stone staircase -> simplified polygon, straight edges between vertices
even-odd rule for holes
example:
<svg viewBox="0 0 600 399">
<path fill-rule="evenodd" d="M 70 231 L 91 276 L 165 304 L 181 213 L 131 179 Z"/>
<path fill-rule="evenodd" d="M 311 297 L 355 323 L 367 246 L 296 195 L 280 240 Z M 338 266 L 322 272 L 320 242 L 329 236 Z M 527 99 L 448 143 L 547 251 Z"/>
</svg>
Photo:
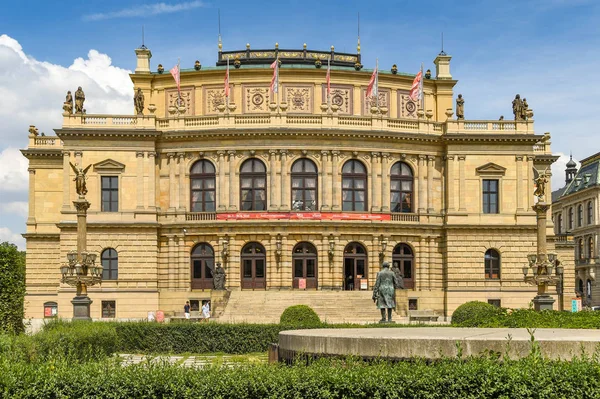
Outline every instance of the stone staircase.
<svg viewBox="0 0 600 399">
<path fill-rule="evenodd" d="M 287 290 L 285 291 L 232 291 L 223 313 L 218 317 L 217 321 L 232 323 L 240 322 L 255 323 L 278 323 L 282 312 L 289 306 L 302 304 L 310 306 L 318 314 L 322 321 L 333 323 L 357 323 L 362 324 L 378 322 L 380 318 L 380 313 L 371 299 L 372 291 L 315 291 Z M 398 315 L 394 314 L 394 318 L 400 322 Z"/>
</svg>

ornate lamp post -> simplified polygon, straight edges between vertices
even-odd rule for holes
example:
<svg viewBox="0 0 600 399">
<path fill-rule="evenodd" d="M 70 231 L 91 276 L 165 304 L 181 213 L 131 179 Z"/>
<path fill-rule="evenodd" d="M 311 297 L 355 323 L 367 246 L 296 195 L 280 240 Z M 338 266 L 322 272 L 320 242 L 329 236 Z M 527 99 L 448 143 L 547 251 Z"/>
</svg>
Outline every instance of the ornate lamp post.
<svg viewBox="0 0 600 399">
<path fill-rule="evenodd" d="M 67 255 L 67 263 L 60 267 L 62 277 L 61 282 L 76 287 L 77 291 L 76 295 L 72 301 L 73 307 L 73 320 L 91 320 L 90 311 L 91 300 L 87 295 L 87 287 L 101 283 L 103 267 L 95 263 L 97 255 L 86 250 L 87 221 L 87 210 L 91 204 L 84 198 L 87 191 L 85 180 L 86 180 L 86 173 L 89 169 L 91 165 L 84 169 L 71 164 L 71 166 L 76 174 L 76 190 L 79 198 L 73 202 L 77 211 L 77 251 L 70 251 Z"/>
<path fill-rule="evenodd" d="M 538 198 L 538 202 L 531 208 L 536 212 L 537 224 L 537 253 L 527 255 L 528 261 L 528 266 L 523 266 L 524 281 L 532 285 L 537 285 L 538 289 L 537 295 L 533 300 L 535 311 L 546 310 L 552 310 L 555 301 L 548 292 L 548 286 L 560 284 L 562 279 L 563 269 L 555 253 L 547 253 L 546 229 L 547 219 L 547 211 L 551 206 L 545 202 L 545 186 L 548 180 L 544 172 L 536 179 L 537 187 L 534 195 Z M 556 274 L 552 274 L 554 269 L 556 269 Z M 532 273 L 529 274 L 530 268 Z"/>
</svg>

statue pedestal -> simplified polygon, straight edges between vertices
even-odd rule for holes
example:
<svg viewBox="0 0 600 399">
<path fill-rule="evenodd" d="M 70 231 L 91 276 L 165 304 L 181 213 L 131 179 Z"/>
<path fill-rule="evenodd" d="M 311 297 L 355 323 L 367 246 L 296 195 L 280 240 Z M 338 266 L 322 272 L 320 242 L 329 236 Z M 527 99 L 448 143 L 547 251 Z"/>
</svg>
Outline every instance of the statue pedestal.
<svg viewBox="0 0 600 399">
<path fill-rule="evenodd" d="M 553 305 L 555 301 L 555 299 L 551 297 L 552 296 L 545 294 L 547 295 L 537 295 L 533 300 L 534 305 L 534 309 L 537 311 L 548 310 L 553 310 Z"/>
<path fill-rule="evenodd" d="M 73 320 L 82 320 L 91 321 L 90 312 L 90 305 L 92 304 L 92 300 L 86 295 L 84 296 L 75 296 L 71 302 L 73 305 Z"/>
<path fill-rule="evenodd" d="M 399 317 L 408 317 L 408 290 L 404 289 L 396 289 L 395 292 L 396 308 L 396 312 Z"/>
</svg>

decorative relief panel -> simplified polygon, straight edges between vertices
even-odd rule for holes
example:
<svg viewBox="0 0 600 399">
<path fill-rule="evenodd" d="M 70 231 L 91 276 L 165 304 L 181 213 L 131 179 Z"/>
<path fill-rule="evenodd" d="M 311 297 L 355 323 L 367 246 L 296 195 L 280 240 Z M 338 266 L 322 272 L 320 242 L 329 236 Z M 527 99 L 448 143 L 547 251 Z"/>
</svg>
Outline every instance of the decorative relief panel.
<svg viewBox="0 0 600 399">
<path fill-rule="evenodd" d="M 417 102 L 410 99 L 408 91 L 404 91 L 398 90 L 398 118 L 411 118 L 418 119 L 417 111 L 421 105 L 421 100 L 417 98 Z"/>
<path fill-rule="evenodd" d="M 170 115 L 169 111 L 169 107 L 174 107 L 185 106 L 187 110 L 182 114 L 188 116 L 192 116 L 195 114 L 194 87 L 181 87 L 181 99 L 179 97 L 177 89 L 165 89 L 165 107 L 167 115 Z"/>
<path fill-rule="evenodd" d="M 331 87 L 330 100 L 332 105 L 337 105 L 339 108 L 338 114 L 343 115 L 353 115 L 353 86 L 335 85 L 332 84 Z M 322 104 L 327 102 L 326 86 L 324 83 L 322 86 Z"/>
<path fill-rule="evenodd" d="M 226 103 L 225 91 L 222 85 L 216 85 L 212 86 L 203 86 L 203 115 L 219 114 L 218 106 Z M 230 84 L 230 103 L 235 103 L 235 100 L 233 86 L 234 85 Z"/>
<path fill-rule="evenodd" d="M 283 101 L 287 102 L 288 106 L 287 113 L 312 113 L 314 108 L 313 105 L 313 90 L 312 86 L 292 85 L 283 84 Z"/>
<path fill-rule="evenodd" d="M 361 108 L 363 116 L 367 116 L 372 115 L 371 110 L 371 106 L 377 106 L 377 103 L 375 97 L 366 98 L 366 92 L 367 88 L 363 87 L 361 91 L 361 101 L 362 105 Z M 389 116 L 390 114 L 390 99 L 391 93 L 389 89 L 382 89 L 380 88 L 378 93 L 379 103 L 379 107 L 387 107 L 388 110 L 386 115 Z"/>
<path fill-rule="evenodd" d="M 269 109 L 270 95 L 269 86 L 243 86 L 243 113 L 269 113 Z"/>
</svg>

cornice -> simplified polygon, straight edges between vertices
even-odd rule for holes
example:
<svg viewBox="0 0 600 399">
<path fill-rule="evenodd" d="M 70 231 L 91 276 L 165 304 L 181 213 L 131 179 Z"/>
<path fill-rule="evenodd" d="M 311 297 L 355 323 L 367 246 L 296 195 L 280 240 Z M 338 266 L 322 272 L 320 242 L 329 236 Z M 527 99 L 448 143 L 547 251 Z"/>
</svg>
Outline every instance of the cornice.
<svg viewBox="0 0 600 399">
<path fill-rule="evenodd" d="M 544 137 L 543 135 L 527 134 L 491 134 L 487 133 L 477 134 L 447 133 L 441 136 L 441 140 L 447 142 L 482 142 L 486 141 L 499 142 L 522 142 L 534 144 L 540 141 Z"/>
<path fill-rule="evenodd" d="M 24 156 L 29 159 L 36 158 L 59 157 L 63 158 L 62 151 L 63 153 L 63 148 L 55 149 L 51 149 L 34 148 L 30 149 L 22 149 L 20 150 L 23 155 Z"/>
<path fill-rule="evenodd" d="M 58 233 L 25 233 L 21 235 L 26 239 L 51 239 L 53 240 L 60 239 L 60 234 Z"/>
<path fill-rule="evenodd" d="M 100 129 L 91 127 L 86 129 L 78 128 L 66 128 L 54 129 L 54 130 L 59 138 L 64 141 L 65 138 L 78 138 L 101 137 L 116 137 L 139 138 L 143 138 L 154 139 L 160 136 L 162 132 L 152 129 L 131 129 L 127 130 L 115 129 Z"/>
</svg>

